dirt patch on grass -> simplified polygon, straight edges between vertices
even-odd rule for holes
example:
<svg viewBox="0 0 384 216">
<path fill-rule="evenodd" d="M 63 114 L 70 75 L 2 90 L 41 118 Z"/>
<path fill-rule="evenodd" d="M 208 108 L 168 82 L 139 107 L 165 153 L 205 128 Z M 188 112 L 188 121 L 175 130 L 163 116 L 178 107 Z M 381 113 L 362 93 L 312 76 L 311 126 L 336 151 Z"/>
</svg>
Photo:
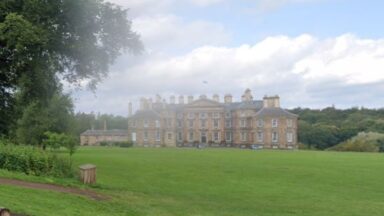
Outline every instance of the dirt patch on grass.
<svg viewBox="0 0 384 216">
<path fill-rule="evenodd" d="M 0 178 L 0 184 L 18 186 L 26 188 L 45 190 L 59 192 L 71 194 L 84 196 L 97 201 L 107 200 L 108 198 L 107 196 L 90 190 L 63 186 L 51 184 L 41 183 L 37 183 L 29 182 L 21 180 L 2 178 Z"/>
</svg>

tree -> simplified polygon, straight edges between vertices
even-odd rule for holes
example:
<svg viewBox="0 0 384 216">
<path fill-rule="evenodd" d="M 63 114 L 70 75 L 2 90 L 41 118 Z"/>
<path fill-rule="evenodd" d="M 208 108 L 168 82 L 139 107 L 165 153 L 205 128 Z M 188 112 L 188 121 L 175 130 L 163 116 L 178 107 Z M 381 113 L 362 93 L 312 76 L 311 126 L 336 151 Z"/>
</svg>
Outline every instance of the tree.
<svg viewBox="0 0 384 216">
<path fill-rule="evenodd" d="M 48 106 L 55 94 L 61 94 L 60 82 L 64 80 L 77 86 L 83 81 L 88 82 L 87 86 L 93 89 L 107 73 L 110 65 L 124 51 L 130 51 L 137 54 L 142 48 L 138 35 L 131 30 L 131 24 L 127 17 L 127 11 L 116 5 L 99 0 L 67 0 L 57 1 L 35 0 L 5 0 L 0 2 L 0 120 L 0 133 L 7 133 L 10 125 L 16 123 L 11 119 L 20 119 L 16 121 L 26 126 L 28 119 L 32 120 L 33 116 L 28 116 L 32 110 L 43 116 L 46 111 L 38 109 Z"/>
</svg>

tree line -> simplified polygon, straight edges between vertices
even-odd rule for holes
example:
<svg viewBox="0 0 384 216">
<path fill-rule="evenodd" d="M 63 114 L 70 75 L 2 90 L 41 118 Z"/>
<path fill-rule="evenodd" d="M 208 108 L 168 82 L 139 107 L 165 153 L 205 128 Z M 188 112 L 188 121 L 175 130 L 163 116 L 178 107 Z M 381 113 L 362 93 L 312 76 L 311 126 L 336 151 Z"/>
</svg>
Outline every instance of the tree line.
<svg viewBox="0 0 384 216">
<path fill-rule="evenodd" d="M 309 148 L 314 148 L 322 150 L 335 146 L 346 141 L 362 132 L 369 132 L 384 133 L 384 109 L 351 108 L 349 109 L 337 109 L 332 107 L 321 109 L 296 108 L 289 111 L 299 115 L 298 130 L 298 141 Z"/>
</svg>

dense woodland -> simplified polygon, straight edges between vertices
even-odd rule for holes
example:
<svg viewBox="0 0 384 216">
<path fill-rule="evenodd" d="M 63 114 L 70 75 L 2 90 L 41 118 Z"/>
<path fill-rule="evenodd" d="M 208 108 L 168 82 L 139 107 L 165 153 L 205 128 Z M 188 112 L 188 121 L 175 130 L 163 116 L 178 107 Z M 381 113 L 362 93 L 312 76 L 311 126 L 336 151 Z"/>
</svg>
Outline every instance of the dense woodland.
<svg viewBox="0 0 384 216">
<path fill-rule="evenodd" d="M 298 108 L 289 111 L 299 115 L 298 134 L 299 142 L 309 148 L 313 148 L 323 150 L 344 142 L 362 132 L 371 132 L 384 133 L 384 109 L 351 108 L 342 110 L 331 107 L 319 110 Z"/>
</svg>

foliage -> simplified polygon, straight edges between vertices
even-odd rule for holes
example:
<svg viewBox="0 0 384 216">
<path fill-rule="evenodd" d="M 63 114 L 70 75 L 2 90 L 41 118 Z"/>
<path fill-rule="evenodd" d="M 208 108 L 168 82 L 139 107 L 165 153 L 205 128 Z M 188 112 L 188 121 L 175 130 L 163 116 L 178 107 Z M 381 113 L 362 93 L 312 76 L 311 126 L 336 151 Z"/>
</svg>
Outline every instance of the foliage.
<svg viewBox="0 0 384 216">
<path fill-rule="evenodd" d="M 77 143 L 76 139 L 72 136 L 61 133 L 57 133 L 49 132 L 50 131 L 44 133 L 44 134 L 46 137 L 47 138 L 43 140 L 43 145 L 55 150 L 60 149 L 58 148 L 63 147 L 67 149 L 70 157 L 70 165 L 72 165 L 72 156 L 75 152 L 76 151 Z"/>
<path fill-rule="evenodd" d="M 76 126 L 74 135 L 78 136 L 83 132 L 87 130 L 92 128 L 96 130 L 100 130 L 104 129 L 104 121 L 106 124 L 107 128 L 114 129 L 127 129 L 128 127 L 128 121 L 127 117 L 104 114 L 99 114 L 95 115 L 94 113 L 76 113 L 74 118 Z"/>
<path fill-rule="evenodd" d="M 362 132 L 348 140 L 341 143 L 328 149 L 328 150 L 343 151 L 367 152 L 378 152 L 381 150 L 382 146 L 382 142 L 384 139 L 384 134 L 370 132 L 366 133 Z"/>
<path fill-rule="evenodd" d="M 89 88 L 95 89 L 96 85 L 107 73 L 110 64 L 125 51 L 140 52 L 142 46 L 137 35 L 131 29 L 131 24 L 127 17 L 127 11 L 116 5 L 100 0 L 93 1 L 87 0 L 70 0 L 56 1 L 34 0 L 6 0 L 0 2 L 0 134 L 13 135 L 24 143 L 35 144 L 41 142 L 44 131 L 65 132 L 66 124 L 62 117 L 54 115 L 46 117 L 51 113 L 44 108 L 63 102 L 67 103 L 62 94 L 61 81 L 65 80 L 67 83 L 78 85 L 85 80 Z M 33 128 L 35 123 L 40 125 L 31 132 L 27 131 Z M 32 112 L 36 112 L 37 117 L 32 116 Z M 72 115 L 67 109 L 67 116 Z M 28 134 L 33 136 L 29 139 Z M 60 96 L 55 98 L 55 94 Z"/>
<path fill-rule="evenodd" d="M 61 158 L 54 154 L 35 148 L 27 146 L 17 146 L 9 144 L 8 145 L 0 144 L 0 168 L 12 171 L 22 172 L 29 175 L 44 176 L 69 177 L 73 175 L 73 173 L 67 161 Z"/>
<path fill-rule="evenodd" d="M 100 141 L 100 146 L 109 146 L 124 147 L 124 148 L 133 147 L 133 142 L 131 141 L 126 141 L 112 142 L 102 141 L 101 143 Z"/>
<path fill-rule="evenodd" d="M 351 108 L 343 110 L 337 109 L 333 107 L 329 107 L 321 110 L 296 108 L 290 111 L 299 115 L 298 130 L 298 138 L 300 143 L 309 146 L 307 148 L 326 149 L 346 141 L 355 136 L 360 132 L 373 132 L 384 133 L 384 109 Z"/>
<path fill-rule="evenodd" d="M 29 104 L 25 107 L 21 117 L 17 122 L 16 137 L 18 142 L 24 144 L 36 145 L 40 145 L 45 137 L 44 133 L 47 131 L 50 131 L 58 133 L 66 133 L 71 134 L 73 130 L 74 121 L 73 114 L 73 106 L 71 98 L 68 95 L 54 94 L 45 107 L 40 102 L 33 102 Z"/>
</svg>

